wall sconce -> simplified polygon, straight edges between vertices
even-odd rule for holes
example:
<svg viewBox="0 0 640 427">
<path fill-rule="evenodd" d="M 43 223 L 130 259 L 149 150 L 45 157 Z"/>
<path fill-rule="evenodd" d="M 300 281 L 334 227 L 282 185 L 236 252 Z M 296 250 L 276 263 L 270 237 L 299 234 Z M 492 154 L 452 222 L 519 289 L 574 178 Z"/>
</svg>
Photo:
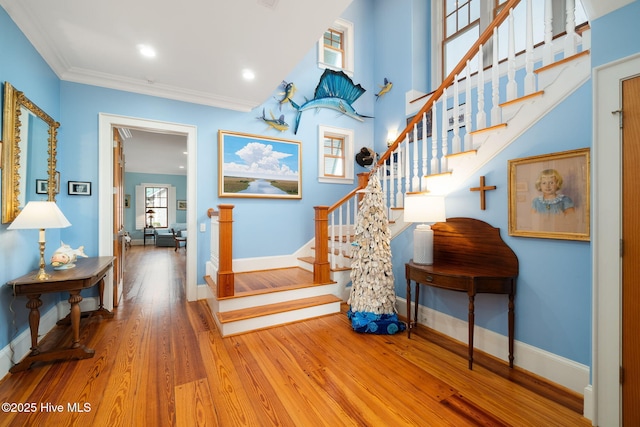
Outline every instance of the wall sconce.
<svg viewBox="0 0 640 427">
<path fill-rule="evenodd" d="M 414 247 L 413 262 L 416 264 L 429 265 L 433 265 L 433 231 L 429 224 L 446 221 L 444 196 L 432 196 L 425 193 L 417 193 L 412 195 L 406 194 L 404 200 L 404 221 L 423 223 L 417 225 L 414 231 Z"/>
<path fill-rule="evenodd" d="M 387 147 L 391 146 L 395 141 L 398 135 L 397 129 L 392 129 L 394 130 L 389 130 L 387 136 Z"/>
</svg>

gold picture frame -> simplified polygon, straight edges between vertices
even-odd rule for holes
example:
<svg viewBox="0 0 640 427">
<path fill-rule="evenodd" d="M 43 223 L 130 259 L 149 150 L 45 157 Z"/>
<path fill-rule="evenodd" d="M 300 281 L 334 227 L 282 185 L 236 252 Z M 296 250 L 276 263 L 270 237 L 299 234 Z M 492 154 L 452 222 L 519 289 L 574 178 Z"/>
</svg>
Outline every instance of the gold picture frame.
<svg viewBox="0 0 640 427">
<path fill-rule="evenodd" d="M 218 193 L 219 197 L 238 197 L 297 199 L 302 199 L 301 143 L 298 141 L 219 130 L 219 145 L 218 156 L 219 166 Z"/>
<path fill-rule="evenodd" d="M 509 179 L 509 235 L 524 237 L 590 241 L 590 149 L 580 149 L 516 159 L 508 161 Z"/>
</svg>

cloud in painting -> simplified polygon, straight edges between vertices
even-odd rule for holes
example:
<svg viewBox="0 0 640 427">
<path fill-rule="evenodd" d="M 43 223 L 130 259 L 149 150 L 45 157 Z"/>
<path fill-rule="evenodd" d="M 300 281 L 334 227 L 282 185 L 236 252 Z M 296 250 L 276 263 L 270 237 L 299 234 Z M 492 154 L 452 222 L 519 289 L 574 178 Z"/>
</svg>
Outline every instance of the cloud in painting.
<svg viewBox="0 0 640 427">
<path fill-rule="evenodd" d="M 242 176 L 256 178 L 262 178 L 297 179 L 299 173 L 291 169 L 287 164 L 281 161 L 288 158 L 293 154 L 275 151 L 272 145 L 255 142 L 250 142 L 234 153 L 243 162 L 229 162 L 224 165 L 226 175 L 231 176 Z"/>
</svg>

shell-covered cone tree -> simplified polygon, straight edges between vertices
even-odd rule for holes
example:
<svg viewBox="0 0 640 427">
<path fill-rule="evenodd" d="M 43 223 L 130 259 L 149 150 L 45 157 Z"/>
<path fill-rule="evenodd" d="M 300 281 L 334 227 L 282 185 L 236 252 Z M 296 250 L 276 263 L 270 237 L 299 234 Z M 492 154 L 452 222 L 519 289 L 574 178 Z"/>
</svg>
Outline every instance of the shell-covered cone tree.
<svg viewBox="0 0 640 427">
<path fill-rule="evenodd" d="M 350 308 L 347 314 L 351 320 L 353 329 L 358 332 L 381 334 L 393 334 L 405 329 L 405 325 L 398 320 L 395 308 L 396 298 L 391 258 L 391 252 L 390 243 L 391 237 L 383 194 L 378 176 L 374 171 L 370 177 L 358 210 L 355 227 L 354 246 L 352 254 L 351 275 L 352 286 L 348 303 Z"/>
</svg>

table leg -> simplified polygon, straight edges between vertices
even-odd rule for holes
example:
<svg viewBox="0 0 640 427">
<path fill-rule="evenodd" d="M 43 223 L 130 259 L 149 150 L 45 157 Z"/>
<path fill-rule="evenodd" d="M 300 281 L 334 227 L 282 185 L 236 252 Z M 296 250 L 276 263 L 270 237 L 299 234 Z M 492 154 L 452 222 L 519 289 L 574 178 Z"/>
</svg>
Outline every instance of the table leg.
<svg viewBox="0 0 640 427">
<path fill-rule="evenodd" d="M 473 363 L 474 336 L 474 326 L 475 320 L 474 307 L 474 303 L 475 295 L 471 294 L 469 295 L 468 320 L 469 327 L 468 336 L 468 367 L 471 371 Z"/>
<path fill-rule="evenodd" d="M 418 321 L 419 303 L 420 287 L 420 283 L 416 282 L 415 283 L 415 291 L 414 312 L 414 323 L 415 327 L 417 327 Z"/>
<path fill-rule="evenodd" d="M 42 301 L 40 299 L 40 294 L 33 294 L 28 296 L 28 301 L 26 307 L 30 309 L 29 318 L 29 322 L 31 337 L 31 355 L 37 355 L 39 352 L 37 345 L 38 345 L 38 332 L 39 328 L 40 316 L 39 308 L 42 304 Z"/>
<path fill-rule="evenodd" d="M 112 318 L 114 317 L 114 313 L 108 310 L 103 307 L 104 293 L 105 284 L 104 281 L 104 277 L 99 281 L 98 285 L 99 293 L 99 305 L 98 309 L 93 312 L 94 314 L 98 314 L 104 317 L 105 318 Z"/>
<path fill-rule="evenodd" d="M 406 293 L 407 315 L 407 335 L 409 339 L 411 335 L 412 322 L 411 315 L 412 314 L 411 307 L 411 281 L 408 277 L 407 280 Z"/>
<path fill-rule="evenodd" d="M 510 368 L 513 368 L 514 360 L 514 326 L 515 322 L 514 303 L 514 296 L 513 292 L 509 293 L 508 314 L 508 323 L 509 345 L 509 364 Z"/>
<path fill-rule="evenodd" d="M 76 348 L 80 347 L 79 336 L 80 323 L 80 319 L 81 313 L 79 304 L 83 299 L 80 294 L 80 290 L 74 290 L 70 292 L 69 302 L 71 306 L 70 311 L 70 315 L 72 330 L 72 344 L 71 348 Z"/>
</svg>

